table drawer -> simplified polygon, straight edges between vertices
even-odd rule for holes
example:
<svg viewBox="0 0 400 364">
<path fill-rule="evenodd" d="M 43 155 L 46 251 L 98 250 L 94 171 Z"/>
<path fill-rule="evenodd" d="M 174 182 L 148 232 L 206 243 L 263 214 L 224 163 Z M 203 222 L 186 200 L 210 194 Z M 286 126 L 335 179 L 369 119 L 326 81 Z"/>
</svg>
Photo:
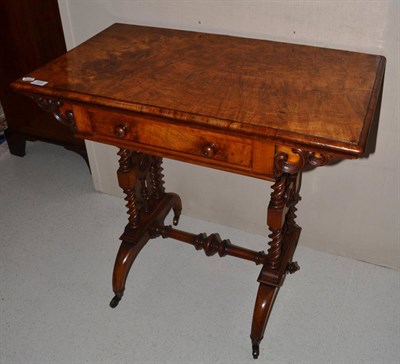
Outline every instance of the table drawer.
<svg viewBox="0 0 400 364">
<path fill-rule="evenodd" d="M 227 163 L 233 165 L 251 168 L 252 164 L 253 145 L 253 141 L 249 139 L 227 135 L 221 133 L 170 123 L 164 122 L 160 120 L 142 115 L 129 115 L 94 109 L 91 109 L 89 115 L 93 132 L 102 136 L 116 140 L 132 142 L 145 146 L 160 148 L 166 151 L 176 152 L 202 159 L 211 161 Z"/>
</svg>

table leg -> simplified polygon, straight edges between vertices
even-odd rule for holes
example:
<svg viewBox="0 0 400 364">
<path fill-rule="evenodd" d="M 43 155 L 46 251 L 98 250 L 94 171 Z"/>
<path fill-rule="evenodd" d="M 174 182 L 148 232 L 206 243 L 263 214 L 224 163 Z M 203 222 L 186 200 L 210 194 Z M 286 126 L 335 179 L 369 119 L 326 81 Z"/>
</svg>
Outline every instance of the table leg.
<svg viewBox="0 0 400 364">
<path fill-rule="evenodd" d="M 300 198 L 299 194 L 300 182 L 300 174 L 287 174 L 283 173 L 277 177 L 272 188 L 271 199 L 268 208 L 267 224 L 271 232 L 268 252 L 266 262 L 263 266 L 258 281 L 260 282 L 255 305 L 251 333 L 253 359 L 259 358 L 259 345 L 263 338 L 266 326 L 274 303 L 281 286 L 287 273 L 293 273 L 299 269 L 297 263 L 291 261 L 297 244 L 301 229 L 296 225 L 295 220 L 296 205 Z"/>
<path fill-rule="evenodd" d="M 144 236 L 134 244 L 124 241 L 121 243 L 116 259 L 113 272 L 113 290 L 115 295 L 111 301 L 110 305 L 113 309 L 117 306 L 119 302 L 122 298 L 125 288 L 125 283 L 131 267 L 134 261 L 141 250 L 143 248 L 150 238 L 149 236 Z"/>
<path fill-rule="evenodd" d="M 121 238 L 122 242 L 119 249 L 116 259 L 113 272 L 113 290 L 115 295 L 109 304 L 113 309 L 117 306 L 124 293 L 126 280 L 132 265 L 141 250 L 149 240 L 160 235 L 155 231 L 155 227 L 163 224 L 166 217 L 171 209 L 174 211 L 174 224 L 177 225 L 182 208 L 180 197 L 173 193 L 165 193 L 162 169 L 162 158 L 152 156 L 137 152 L 132 152 L 122 148 L 118 153 L 120 157 L 119 164 L 120 166 L 117 173 L 119 184 L 126 195 L 125 199 L 127 202 L 126 206 L 128 209 L 128 223 Z"/>
<path fill-rule="evenodd" d="M 126 196 L 125 199 L 127 202 L 126 206 L 128 209 L 129 221 L 128 226 L 135 230 L 139 225 L 139 213 L 138 202 L 136 196 L 136 192 L 137 172 L 133 165 L 132 158 L 133 152 L 126 149 L 120 149 L 118 153 L 120 157 L 119 162 L 119 168 L 117 172 L 119 185 L 123 190 Z M 125 282 L 132 264 L 140 250 L 138 244 L 132 245 L 125 241 L 122 241 L 115 262 L 113 274 L 113 290 L 115 294 L 109 305 L 113 308 L 117 306 L 122 297 L 125 287 Z M 142 247 L 145 245 L 141 243 Z"/>
<path fill-rule="evenodd" d="M 251 334 L 252 346 L 252 350 L 253 358 L 257 359 L 259 355 L 259 345 L 262 340 L 264 335 L 265 329 L 267 323 L 276 298 L 279 291 L 280 286 L 274 286 L 262 283 L 260 283 L 258 291 L 254 310 Z"/>
</svg>

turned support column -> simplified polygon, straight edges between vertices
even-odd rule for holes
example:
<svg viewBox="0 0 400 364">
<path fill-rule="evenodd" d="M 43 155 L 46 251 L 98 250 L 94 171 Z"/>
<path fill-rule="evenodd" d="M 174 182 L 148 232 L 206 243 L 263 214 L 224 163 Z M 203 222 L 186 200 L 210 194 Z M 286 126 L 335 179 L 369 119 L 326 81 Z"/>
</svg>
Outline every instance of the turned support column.
<svg viewBox="0 0 400 364">
<path fill-rule="evenodd" d="M 287 184 L 288 176 L 285 174 L 276 177 L 276 180 L 272 187 L 273 191 L 269 203 L 267 217 L 267 224 L 271 233 L 268 237 L 270 238 L 266 265 L 272 269 L 276 269 L 280 262 L 282 253 L 283 235 L 285 216 L 284 212 L 287 196 L 286 194 L 287 190 Z"/>
<path fill-rule="evenodd" d="M 165 217 L 172 208 L 174 212 L 174 223 L 177 224 L 182 208 L 180 199 L 178 195 L 171 193 L 165 193 L 162 171 L 162 158 L 152 156 L 138 152 L 134 152 L 124 149 L 120 149 L 118 153 L 120 157 L 119 162 L 119 168 L 117 172 L 119 184 L 126 195 L 125 199 L 127 202 L 126 206 L 128 210 L 128 223 L 120 239 L 122 240 L 115 262 L 113 273 L 113 290 L 115 295 L 109 304 L 112 308 L 116 307 L 124 294 L 125 284 L 131 267 L 139 253 L 149 240 L 158 236 L 153 227 L 155 225 L 163 224 Z"/>
<path fill-rule="evenodd" d="M 160 157 L 153 157 L 152 163 L 150 167 L 150 178 L 152 191 L 152 195 L 155 199 L 159 199 L 163 197 L 165 193 L 164 182 L 163 178 L 164 176 L 162 173 L 163 170 L 162 165 L 162 158 Z"/>
<path fill-rule="evenodd" d="M 254 311 L 251 331 L 252 351 L 255 360 L 259 355 L 259 344 L 263 338 L 266 326 L 275 300 L 287 273 L 295 273 L 299 268 L 297 262 L 292 262 L 293 255 L 297 245 L 301 229 L 295 222 L 296 214 L 296 205 L 300 199 L 299 193 L 301 181 L 301 172 L 307 167 L 316 167 L 325 165 L 332 156 L 319 154 L 295 148 L 278 147 L 275 157 L 275 181 L 272 187 L 272 191 L 267 214 L 267 224 L 271 233 L 266 261 L 261 271 L 258 279 L 259 285 Z"/>
<path fill-rule="evenodd" d="M 137 174 L 135 169 L 132 164 L 132 156 L 133 152 L 126 149 L 120 149 L 118 153 L 120 157 L 119 162 L 119 168 L 117 172 L 118 179 L 119 185 L 125 194 L 126 195 L 125 200 L 127 202 L 126 206 L 128 210 L 127 212 L 129 216 L 128 218 L 129 224 L 128 224 L 133 230 L 139 226 L 139 212 L 136 195 L 136 190 Z"/>
<path fill-rule="evenodd" d="M 137 229 L 139 226 L 139 208 L 136 194 L 137 172 L 132 160 L 133 152 L 129 150 L 121 148 L 117 153 L 120 158 L 119 161 L 119 167 L 117 171 L 118 183 L 126 196 L 125 198 L 128 216 L 128 224 L 126 229 L 133 230 Z M 131 244 L 123 240 L 120 246 L 114 266 L 113 275 L 113 290 L 115 294 L 109 305 L 113 308 L 117 306 L 122 297 L 124 292 L 126 279 L 132 264 L 136 256 L 139 253 L 137 245 L 134 250 Z"/>
</svg>

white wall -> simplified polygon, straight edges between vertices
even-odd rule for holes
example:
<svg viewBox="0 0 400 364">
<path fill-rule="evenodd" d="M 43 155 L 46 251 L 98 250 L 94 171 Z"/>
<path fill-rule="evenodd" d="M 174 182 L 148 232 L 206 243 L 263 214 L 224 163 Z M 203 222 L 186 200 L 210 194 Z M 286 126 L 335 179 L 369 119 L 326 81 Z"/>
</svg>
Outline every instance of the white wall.
<svg viewBox="0 0 400 364">
<path fill-rule="evenodd" d="M 64 30 L 68 48 L 73 47 L 115 22 L 121 22 L 245 36 L 381 54 L 387 57 L 387 66 L 384 95 L 376 151 L 367 159 L 343 162 L 335 166 L 323 167 L 303 175 L 302 200 L 299 205 L 298 222 L 303 228 L 301 244 L 321 250 L 386 266 L 400 269 L 400 217 L 399 162 L 400 154 L 399 125 L 400 75 L 399 38 L 399 1 L 229 1 L 143 1 L 59 0 Z M 265 218 L 266 206 L 270 192 L 269 184 L 258 180 L 167 160 L 165 166 L 168 189 L 179 193 L 183 198 L 185 214 L 266 235 Z M 117 167 L 116 150 L 111 147 L 87 142 L 96 189 L 107 193 L 122 195 L 117 186 L 115 171 Z"/>
</svg>

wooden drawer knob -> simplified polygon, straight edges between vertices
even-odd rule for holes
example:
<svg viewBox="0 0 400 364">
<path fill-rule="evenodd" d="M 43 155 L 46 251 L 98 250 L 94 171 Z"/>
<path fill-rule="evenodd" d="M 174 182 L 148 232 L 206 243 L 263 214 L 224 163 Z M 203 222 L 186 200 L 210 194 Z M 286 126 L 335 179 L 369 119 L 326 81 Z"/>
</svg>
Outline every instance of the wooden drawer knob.
<svg viewBox="0 0 400 364">
<path fill-rule="evenodd" d="M 214 143 L 207 143 L 207 144 L 203 146 L 201 150 L 201 154 L 205 157 L 212 158 L 214 157 L 217 151 L 216 152 L 216 147 Z"/>
<path fill-rule="evenodd" d="M 123 124 L 119 125 L 118 125 L 114 128 L 113 132 L 116 137 L 121 138 L 125 137 L 127 133 L 128 129 L 127 125 Z"/>
</svg>

